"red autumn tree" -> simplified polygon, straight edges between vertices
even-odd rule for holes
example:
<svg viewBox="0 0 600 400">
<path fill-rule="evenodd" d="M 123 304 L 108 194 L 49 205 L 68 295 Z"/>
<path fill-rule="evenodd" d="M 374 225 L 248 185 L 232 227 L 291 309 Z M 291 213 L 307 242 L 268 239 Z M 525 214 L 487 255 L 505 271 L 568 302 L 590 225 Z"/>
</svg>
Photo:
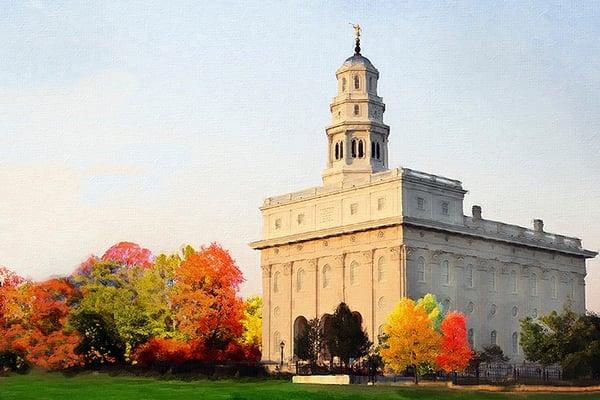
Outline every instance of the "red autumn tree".
<svg viewBox="0 0 600 400">
<path fill-rule="evenodd" d="M 15 351 L 22 355 L 31 363 L 47 369 L 63 369 L 79 364 L 80 358 L 75 352 L 75 348 L 79 342 L 80 338 L 78 334 L 68 331 L 65 327 L 71 301 L 77 296 L 76 291 L 70 283 L 64 279 L 53 279 L 40 283 L 29 283 L 9 289 L 6 293 L 4 308 L 5 313 L 0 322 L 0 351 Z"/>
<path fill-rule="evenodd" d="M 102 261 L 114 263 L 125 266 L 139 266 L 147 268 L 151 267 L 153 263 L 153 257 L 152 253 L 149 249 L 141 248 L 138 244 L 129 242 L 121 242 L 114 245 L 107 250 L 101 258 Z"/>
<path fill-rule="evenodd" d="M 439 354 L 436 360 L 437 366 L 446 372 L 456 372 L 464 370 L 468 365 L 471 357 L 472 351 L 469 345 L 467 337 L 466 320 L 465 316 L 461 313 L 455 311 L 447 314 L 441 324 L 440 328 L 442 335 L 442 340 Z"/>
<path fill-rule="evenodd" d="M 184 339 L 197 342 L 194 346 L 208 349 L 225 349 L 231 341 L 241 336 L 243 329 L 242 323 L 244 306 L 242 300 L 237 296 L 239 287 L 243 280 L 241 272 L 227 251 L 218 244 L 214 243 L 207 247 L 202 247 L 198 252 L 188 248 L 185 258 L 175 273 L 175 283 L 171 298 L 175 322 L 177 329 Z"/>
</svg>

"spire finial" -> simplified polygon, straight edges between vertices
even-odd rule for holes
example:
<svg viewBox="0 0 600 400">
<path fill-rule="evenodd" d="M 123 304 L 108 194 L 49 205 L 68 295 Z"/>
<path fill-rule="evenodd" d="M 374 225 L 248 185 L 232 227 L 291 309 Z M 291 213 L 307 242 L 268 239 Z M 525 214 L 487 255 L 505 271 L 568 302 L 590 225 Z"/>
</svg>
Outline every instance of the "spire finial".
<svg viewBox="0 0 600 400">
<path fill-rule="evenodd" d="M 359 24 L 356 24 L 350 23 L 352 26 L 354 30 L 355 40 L 355 54 L 358 55 L 360 54 L 360 42 L 361 30 L 362 30 Z"/>
</svg>

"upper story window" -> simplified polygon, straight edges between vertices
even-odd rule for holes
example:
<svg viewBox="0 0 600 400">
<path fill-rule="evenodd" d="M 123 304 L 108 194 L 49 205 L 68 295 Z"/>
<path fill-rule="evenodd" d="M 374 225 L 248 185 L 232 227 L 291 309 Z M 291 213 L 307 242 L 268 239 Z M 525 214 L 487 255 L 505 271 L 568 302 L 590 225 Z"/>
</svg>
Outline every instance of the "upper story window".
<svg viewBox="0 0 600 400">
<path fill-rule="evenodd" d="M 301 270 L 298 270 L 296 278 L 296 289 L 298 292 L 302 290 L 304 286 L 304 283 L 305 273 L 303 269 L 299 269 Z"/>
<path fill-rule="evenodd" d="M 274 275 L 273 280 L 273 292 L 278 294 L 279 290 L 280 272 L 276 272 Z"/>
<path fill-rule="evenodd" d="M 359 89 L 360 87 L 360 80 L 357 74 L 356 76 L 355 74 L 354 79 L 354 87 L 355 89 Z"/>
<path fill-rule="evenodd" d="M 358 203 L 352 203 L 350 206 L 350 214 L 353 215 L 357 214 L 358 212 Z"/>
<path fill-rule="evenodd" d="M 490 344 L 493 345 L 497 345 L 497 333 L 494 329 L 490 334 Z"/>
<path fill-rule="evenodd" d="M 385 198 L 381 197 L 377 199 L 377 209 L 378 211 L 382 211 L 384 209 L 385 205 Z"/>
<path fill-rule="evenodd" d="M 343 77 L 342 80 L 342 92 L 345 92 L 346 90 L 346 88 L 347 82 L 345 77 Z"/>
<path fill-rule="evenodd" d="M 570 279 L 568 285 L 568 296 L 570 300 L 573 300 L 574 298 L 574 280 L 572 279 Z"/>
<path fill-rule="evenodd" d="M 339 158 L 339 143 L 336 143 L 335 146 L 335 160 L 339 160 L 340 156 Z"/>
<path fill-rule="evenodd" d="M 447 260 L 443 260 L 441 266 L 441 283 L 444 285 L 449 285 L 450 281 L 449 276 L 449 263 Z"/>
<path fill-rule="evenodd" d="M 510 272 L 509 281 L 509 287 L 512 294 L 517 293 L 517 288 L 518 290 L 517 283 L 517 275 L 516 271 L 512 271 Z"/>
<path fill-rule="evenodd" d="M 350 284 L 353 285 L 357 285 L 358 283 L 359 264 L 355 261 L 353 261 L 350 266 Z"/>
<path fill-rule="evenodd" d="M 354 116 L 358 116 L 360 112 L 360 109 L 359 105 L 354 105 L 353 112 Z"/>
<path fill-rule="evenodd" d="M 449 215 L 449 203 L 447 202 L 442 202 L 441 206 L 441 210 L 443 215 Z"/>
<path fill-rule="evenodd" d="M 303 213 L 297 215 L 297 221 L 298 225 L 302 225 L 304 224 L 305 216 L 306 215 L 302 214 Z"/>
<path fill-rule="evenodd" d="M 380 257 L 378 260 L 378 265 L 377 263 L 378 270 L 377 268 L 378 275 L 377 273 L 378 281 L 381 282 L 385 279 L 385 259 L 384 257 Z"/>
<path fill-rule="evenodd" d="M 353 139 L 351 143 L 351 154 L 352 158 L 356 158 L 357 156 L 357 140 L 355 139 Z"/>
<path fill-rule="evenodd" d="M 530 282 L 529 280 L 530 288 L 530 295 L 533 296 L 537 296 L 537 277 L 535 273 L 532 273 L 530 276 Z"/>
<path fill-rule="evenodd" d="M 376 158 L 375 143 L 374 141 L 371 141 L 371 158 Z"/>
<path fill-rule="evenodd" d="M 372 77 L 369 77 L 368 83 L 369 82 L 368 86 L 368 90 L 371 91 L 373 91 Z"/>
<path fill-rule="evenodd" d="M 518 313 L 518 308 L 517 306 L 513 306 L 512 311 L 512 315 L 513 317 L 517 317 Z"/>
<path fill-rule="evenodd" d="M 381 159 L 380 152 L 380 145 L 378 141 L 376 144 L 376 157 L 377 159 Z"/>
<path fill-rule="evenodd" d="M 537 308 L 533 308 L 531 312 L 531 317 L 535 319 L 538 318 L 538 312 Z"/>
<path fill-rule="evenodd" d="M 419 257 L 417 261 L 417 278 L 419 282 L 425 282 L 425 261 L 423 257 Z"/>
<path fill-rule="evenodd" d="M 472 288 L 473 286 L 473 266 L 474 265 L 470 264 L 468 265 L 467 265 L 465 273 L 465 283 L 468 288 Z"/>
<path fill-rule="evenodd" d="M 467 306 L 467 312 L 470 314 L 472 314 L 474 311 L 475 304 L 473 302 L 469 302 Z"/>
<path fill-rule="evenodd" d="M 331 267 L 327 264 L 323 267 L 322 274 L 322 287 L 325 288 L 329 287 L 330 281 Z"/>
<path fill-rule="evenodd" d="M 424 198 L 420 197 L 418 197 L 417 200 L 417 209 L 422 210 L 426 209 L 425 208 L 425 203 Z"/>
<path fill-rule="evenodd" d="M 275 229 L 277 230 L 281 229 L 282 222 L 281 218 L 277 218 L 275 221 Z"/>
<path fill-rule="evenodd" d="M 489 290 L 492 291 L 496 291 L 496 278 L 495 269 L 493 268 L 491 268 L 488 273 L 488 282 Z"/>
<path fill-rule="evenodd" d="M 497 311 L 497 306 L 495 304 L 491 304 L 490 309 L 490 316 L 495 316 Z"/>
<path fill-rule="evenodd" d="M 552 276 L 550 280 L 552 298 L 555 299 L 558 297 L 558 288 L 557 281 L 555 276 Z"/>
</svg>

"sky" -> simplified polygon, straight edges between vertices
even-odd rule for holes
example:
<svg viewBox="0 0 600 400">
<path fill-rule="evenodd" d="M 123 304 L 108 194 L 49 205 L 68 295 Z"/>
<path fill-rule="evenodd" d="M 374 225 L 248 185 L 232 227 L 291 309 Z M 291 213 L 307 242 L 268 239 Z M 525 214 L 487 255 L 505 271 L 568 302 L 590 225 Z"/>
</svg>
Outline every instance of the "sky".
<svg viewBox="0 0 600 400">
<path fill-rule="evenodd" d="M 390 126 L 390 167 L 402 166 L 461 180 L 467 191 L 464 209 L 469 216 L 472 204 L 482 205 L 483 217 L 530 227 L 534 218 L 544 219 L 546 231 L 581 237 L 585 248 L 600 250 L 600 2 L 439 2 L 332 1 L 276 2 L 144 1 L 4 1 L 0 3 L 0 264 L 34 279 L 67 274 L 92 253 L 99 255 L 118 241 L 134 241 L 156 253 L 177 251 L 185 244 L 199 245 L 217 241 L 230 250 L 246 277 L 242 294 L 261 293 L 259 255 L 246 244 L 260 238 L 260 206 L 265 197 L 320 185 L 326 157 L 325 127 L 330 121 L 329 104 L 336 91 L 335 71 L 353 51 L 352 21 L 362 24 L 362 52 L 380 70 L 379 91 L 386 104 L 385 122 Z M 600 312 L 600 258 L 589 262 L 586 283 L 588 309 Z"/>
</svg>

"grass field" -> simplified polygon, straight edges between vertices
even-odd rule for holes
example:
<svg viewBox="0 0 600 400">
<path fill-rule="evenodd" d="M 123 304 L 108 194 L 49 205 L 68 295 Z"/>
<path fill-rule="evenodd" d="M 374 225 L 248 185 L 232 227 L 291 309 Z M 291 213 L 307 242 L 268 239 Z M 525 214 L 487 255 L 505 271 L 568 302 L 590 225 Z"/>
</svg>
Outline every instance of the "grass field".
<svg viewBox="0 0 600 400">
<path fill-rule="evenodd" d="M 104 374 L 82 374 L 72 377 L 66 377 L 60 374 L 51 374 L 35 372 L 28 375 L 0 378 L 0 400 L 24 400 L 31 399 L 40 400 L 49 399 L 71 400 L 120 399 L 133 400 L 174 399 L 197 399 L 201 400 L 218 399 L 281 399 L 285 400 L 306 399 L 375 399 L 380 400 L 403 399 L 475 399 L 479 400 L 490 399 L 600 399 L 600 394 L 561 395 L 551 394 L 517 394 L 470 392 L 424 388 L 412 388 L 381 386 L 376 387 L 360 385 L 337 386 L 297 385 L 284 381 L 268 380 L 234 381 L 230 380 L 216 381 L 203 380 L 191 381 L 166 380 L 137 377 L 114 377 Z"/>
</svg>

